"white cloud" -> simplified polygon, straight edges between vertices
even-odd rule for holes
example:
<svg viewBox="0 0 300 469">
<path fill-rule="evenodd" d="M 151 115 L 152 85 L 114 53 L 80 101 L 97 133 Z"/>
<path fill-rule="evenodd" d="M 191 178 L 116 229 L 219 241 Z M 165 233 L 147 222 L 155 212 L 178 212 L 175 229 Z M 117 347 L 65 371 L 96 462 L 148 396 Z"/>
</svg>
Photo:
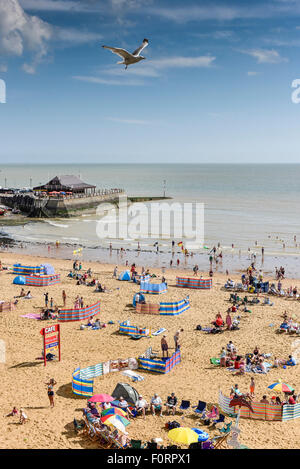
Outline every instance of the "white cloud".
<svg viewBox="0 0 300 469">
<path fill-rule="evenodd" d="M 257 63 L 264 63 L 275 64 L 288 61 L 288 59 L 280 56 L 280 55 L 276 50 L 272 49 L 271 50 L 267 49 L 253 49 L 251 50 L 242 50 L 239 52 L 249 55 L 253 57 L 257 60 Z"/>
<path fill-rule="evenodd" d="M 248 71 L 247 74 L 249 76 L 255 76 L 259 74 L 259 72 L 253 71 Z"/>
<path fill-rule="evenodd" d="M 114 86 L 142 86 L 145 84 L 141 81 L 137 80 L 115 80 L 107 79 L 95 76 L 85 76 L 79 75 L 71 77 L 73 78 L 73 79 L 90 83 L 107 85 Z"/>
<path fill-rule="evenodd" d="M 0 64 L 0 72 L 4 73 L 7 72 L 8 68 L 7 65 L 3 64 Z"/>
<path fill-rule="evenodd" d="M 26 51 L 32 52 L 33 56 L 33 62 L 31 66 L 30 73 L 47 53 L 47 44 L 52 35 L 52 27 L 47 23 L 36 16 L 32 16 L 25 13 L 17 0 L 0 0 L 0 52 L 4 54 L 20 56 Z"/>
<path fill-rule="evenodd" d="M 167 68 L 192 68 L 205 67 L 203 68 L 211 67 L 216 58 L 217 57 L 209 56 L 188 57 L 184 56 L 177 56 L 173 57 L 169 57 L 157 59 L 151 61 L 151 66 L 158 69 Z"/>
<path fill-rule="evenodd" d="M 54 39 L 58 41 L 61 41 L 73 44 L 83 44 L 97 41 L 103 38 L 101 34 L 88 31 L 74 29 L 60 28 L 55 28 L 56 33 Z"/>
<path fill-rule="evenodd" d="M 32 10 L 37 11 L 52 11 L 63 12 L 67 11 L 80 12 L 88 12 L 97 11 L 94 7 L 94 10 L 83 2 L 68 0 L 20 0 L 20 3 L 24 9 Z"/>
</svg>

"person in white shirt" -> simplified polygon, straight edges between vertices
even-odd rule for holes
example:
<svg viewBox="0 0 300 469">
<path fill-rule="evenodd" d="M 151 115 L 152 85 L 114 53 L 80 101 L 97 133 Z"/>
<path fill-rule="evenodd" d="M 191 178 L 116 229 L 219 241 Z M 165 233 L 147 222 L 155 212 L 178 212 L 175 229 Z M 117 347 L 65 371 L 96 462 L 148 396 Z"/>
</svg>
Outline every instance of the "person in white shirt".
<svg viewBox="0 0 300 469">
<path fill-rule="evenodd" d="M 151 400 L 150 406 L 153 416 L 155 415 L 155 411 L 157 410 L 160 412 L 160 416 L 162 416 L 162 401 L 160 397 L 155 393 Z"/>
<path fill-rule="evenodd" d="M 129 408 L 128 402 L 121 396 L 120 395 L 119 402 L 119 407 L 125 410 L 127 413 L 128 414 L 132 416 L 132 413 Z"/>
<path fill-rule="evenodd" d="M 139 414 L 141 412 L 143 415 L 145 420 L 145 415 L 147 407 L 148 409 L 148 404 L 146 400 L 140 395 L 138 401 L 136 403 L 136 409 Z"/>
<path fill-rule="evenodd" d="M 25 423 L 28 418 L 26 414 L 23 409 L 20 409 L 20 416 L 19 423 L 21 424 Z"/>
</svg>

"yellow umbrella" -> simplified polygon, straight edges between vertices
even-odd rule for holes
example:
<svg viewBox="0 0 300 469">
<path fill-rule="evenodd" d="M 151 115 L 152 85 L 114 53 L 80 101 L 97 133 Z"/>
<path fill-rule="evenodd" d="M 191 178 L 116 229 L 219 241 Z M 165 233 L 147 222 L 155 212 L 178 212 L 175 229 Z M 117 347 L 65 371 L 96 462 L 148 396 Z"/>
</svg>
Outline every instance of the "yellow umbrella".
<svg viewBox="0 0 300 469">
<path fill-rule="evenodd" d="M 180 427 L 172 429 L 168 433 L 168 437 L 172 440 L 177 443 L 181 443 L 187 445 L 192 444 L 190 443 L 198 442 L 199 435 L 194 431 L 189 428 L 185 427 Z"/>
</svg>

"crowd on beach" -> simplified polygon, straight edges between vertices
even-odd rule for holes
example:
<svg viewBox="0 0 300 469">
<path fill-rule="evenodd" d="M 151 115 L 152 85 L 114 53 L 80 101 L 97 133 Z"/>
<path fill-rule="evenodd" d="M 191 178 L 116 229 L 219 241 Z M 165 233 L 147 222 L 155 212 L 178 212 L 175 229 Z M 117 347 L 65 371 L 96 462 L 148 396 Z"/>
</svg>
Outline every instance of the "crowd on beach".
<svg viewBox="0 0 300 469">
<path fill-rule="evenodd" d="M 262 353 L 256 345 L 253 351 L 243 354 L 238 353 L 237 349 L 233 342 L 229 341 L 226 347 L 222 347 L 219 357 L 219 365 L 235 372 L 235 375 L 241 375 L 247 372 L 251 372 L 264 374 L 268 373 L 269 369 L 289 366 L 295 366 L 297 363 L 296 359 L 290 354 L 287 359 L 279 359 L 278 357 L 274 357 L 273 365 L 266 361 L 266 359 L 270 359 L 272 354 L 270 353 Z"/>
</svg>

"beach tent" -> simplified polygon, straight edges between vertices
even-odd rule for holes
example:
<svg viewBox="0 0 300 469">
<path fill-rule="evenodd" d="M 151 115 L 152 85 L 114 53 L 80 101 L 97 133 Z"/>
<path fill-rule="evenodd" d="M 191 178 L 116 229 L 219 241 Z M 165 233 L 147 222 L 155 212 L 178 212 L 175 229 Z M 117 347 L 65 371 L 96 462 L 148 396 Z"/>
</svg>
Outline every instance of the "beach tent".
<svg viewBox="0 0 300 469">
<path fill-rule="evenodd" d="M 138 303 L 144 301 L 145 301 L 145 296 L 141 293 L 136 293 L 133 298 L 133 307 L 137 307 L 136 306 L 137 301 Z"/>
<path fill-rule="evenodd" d="M 55 270 L 53 266 L 51 264 L 45 263 L 47 264 L 42 264 L 41 266 L 44 270 L 44 274 L 47 275 L 53 275 L 55 274 Z"/>
<path fill-rule="evenodd" d="M 136 390 L 136 389 L 126 383 L 118 383 L 116 387 L 112 393 L 112 395 L 117 401 L 121 396 L 130 404 L 131 404 L 135 405 L 138 400 L 139 394 Z"/>
<path fill-rule="evenodd" d="M 130 272 L 131 271 L 127 270 L 125 271 L 124 271 L 120 274 L 118 279 L 122 281 L 130 281 L 131 279 Z"/>
<path fill-rule="evenodd" d="M 21 276 L 18 276 L 14 278 L 13 283 L 13 284 L 20 285 L 24 285 L 26 284 L 26 280 L 25 278 Z"/>
</svg>

